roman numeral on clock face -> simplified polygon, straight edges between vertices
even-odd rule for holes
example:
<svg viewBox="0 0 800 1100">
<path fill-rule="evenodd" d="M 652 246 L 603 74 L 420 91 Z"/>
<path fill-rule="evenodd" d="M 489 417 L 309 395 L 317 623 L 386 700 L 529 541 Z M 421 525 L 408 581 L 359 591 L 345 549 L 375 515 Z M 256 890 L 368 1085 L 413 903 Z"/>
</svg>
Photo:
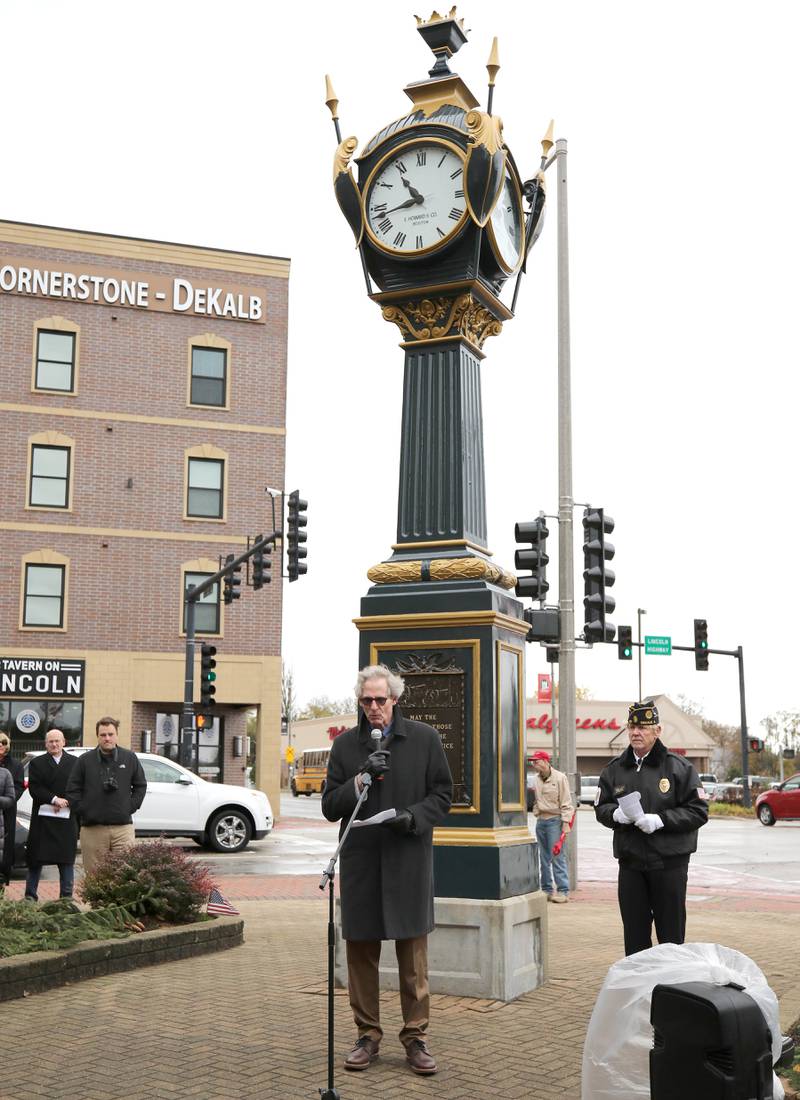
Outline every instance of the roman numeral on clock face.
<svg viewBox="0 0 800 1100">
<path fill-rule="evenodd" d="M 462 169 L 459 165 L 459 167 L 449 175 L 451 179 L 455 179 L 459 177 L 462 173 Z"/>
<path fill-rule="evenodd" d="M 383 221 L 379 223 L 378 228 L 381 233 L 386 234 L 392 228 L 393 224 L 390 218 L 386 217 Z"/>
<path fill-rule="evenodd" d="M 394 239 L 393 244 L 397 247 L 403 248 L 402 247 L 406 239 L 406 233 L 399 232 Z"/>
<path fill-rule="evenodd" d="M 416 249 L 422 249 L 423 245 L 423 237 L 420 235 L 416 235 L 416 243 L 415 245 Z"/>
<path fill-rule="evenodd" d="M 459 189 L 454 192 L 454 197 L 459 198 L 463 198 L 465 193 L 463 189 Z"/>
<path fill-rule="evenodd" d="M 463 208 L 459 208 L 453 207 L 449 213 L 448 217 L 454 221 L 458 221 L 464 212 Z"/>
<path fill-rule="evenodd" d="M 384 203 L 379 204 L 375 204 L 372 208 L 372 213 L 376 215 L 381 215 L 386 213 L 387 207 L 387 203 Z"/>
<path fill-rule="evenodd" d="M 401 176 L 407 172 L 407 168 L 405 164 L 400 160 L 394 162 L 396 167 Z"/>
<path fill-rule="evenodd" d="M 418 150 L 416 156 L 416 160 L 417 166 L 421 167 L 426 165 L 426 150 Z"/>
</svg>

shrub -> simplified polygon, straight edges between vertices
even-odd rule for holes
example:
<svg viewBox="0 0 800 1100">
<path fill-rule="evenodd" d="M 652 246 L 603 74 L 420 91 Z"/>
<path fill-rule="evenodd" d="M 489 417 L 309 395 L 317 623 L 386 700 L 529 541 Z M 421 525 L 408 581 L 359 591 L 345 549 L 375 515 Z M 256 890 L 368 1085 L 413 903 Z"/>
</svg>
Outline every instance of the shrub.
<svg viewBox="0 0 800 1100">
<path fill-rule="evenodd" d="M 128 910 L 118 907 L 94 910 L 88 913 L 82 912 L 68 899 L 61 899 L 38 906 L 25 900 L 15 901 L 0 898 L 0 958 L 31 952 L 64 949 L 86 940 L 120 938 L 128 936 L 136 920 Z"/>
<path fill-rule="evenodd" d="M 81 896 L 93 909 L 116 905 L 131 909 L 140 915 L 177 923 L 195 921 L 213 886 L 207 866 L 189 859 L 181 849 L 161 841 L 137 844 L 118 852 L 112 852 L 90 873 L 86 875 L 79 889 Z"/>
</svg>

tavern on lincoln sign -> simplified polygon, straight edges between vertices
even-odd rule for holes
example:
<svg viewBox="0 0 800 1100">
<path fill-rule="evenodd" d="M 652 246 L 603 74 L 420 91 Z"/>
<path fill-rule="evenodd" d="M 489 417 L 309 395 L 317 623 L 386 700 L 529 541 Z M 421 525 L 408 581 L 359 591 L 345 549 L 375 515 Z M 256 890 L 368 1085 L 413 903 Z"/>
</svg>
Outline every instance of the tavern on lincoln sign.
<svg viewBox="0 0 800 1100">
<path fill-rule="evenodd" d="M 21 697 L 55 697 L 82 698 L 84 694 L 85 678 L 85 660 L 0 657 L 0 698 Z"/>
</svg>

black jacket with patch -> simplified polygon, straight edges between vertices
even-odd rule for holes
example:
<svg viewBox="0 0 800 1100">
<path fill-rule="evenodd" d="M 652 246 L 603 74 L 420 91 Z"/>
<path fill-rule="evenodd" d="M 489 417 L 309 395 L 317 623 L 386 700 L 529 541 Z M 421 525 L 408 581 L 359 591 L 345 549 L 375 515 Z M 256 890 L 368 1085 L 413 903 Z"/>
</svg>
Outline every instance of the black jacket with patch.
<svg viewBox="0 0 800 1100">
<path fill-rule="evenodd" d="M 595 810 L 597 821 L 614 830 L 613 853 L 617 859 L 638 869 L 655 870 L 688 861 L 690 854 L 697 849 L 697 830 L 708 821 L 707 803 L 698 792 L 702 787 L 694 766 L 683 757 L 668 751 L 658 738 L 637 772 L 634 752 L 630 746 L 602 770 Z M 662 828 L 648 835 L 634 825 L 621 825 L 612 820 L 619 796 L 639 791 L 644 812 L 658 814 L 664 823 Z"/>
</svg>

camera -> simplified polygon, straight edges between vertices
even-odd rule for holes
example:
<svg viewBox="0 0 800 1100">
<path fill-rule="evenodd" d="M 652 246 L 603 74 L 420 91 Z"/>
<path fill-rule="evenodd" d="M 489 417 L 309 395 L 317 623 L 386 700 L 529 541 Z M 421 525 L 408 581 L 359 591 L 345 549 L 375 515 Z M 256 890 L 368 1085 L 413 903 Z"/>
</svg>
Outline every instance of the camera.
<svg viewBox="0 0 800 1100">
<path fill-rule="evenodd" d="M 118 790 L 118 782 L 115 776 L 111 775 L 103 780 L 103 789 L 108 793 Z"/>
</svg>

